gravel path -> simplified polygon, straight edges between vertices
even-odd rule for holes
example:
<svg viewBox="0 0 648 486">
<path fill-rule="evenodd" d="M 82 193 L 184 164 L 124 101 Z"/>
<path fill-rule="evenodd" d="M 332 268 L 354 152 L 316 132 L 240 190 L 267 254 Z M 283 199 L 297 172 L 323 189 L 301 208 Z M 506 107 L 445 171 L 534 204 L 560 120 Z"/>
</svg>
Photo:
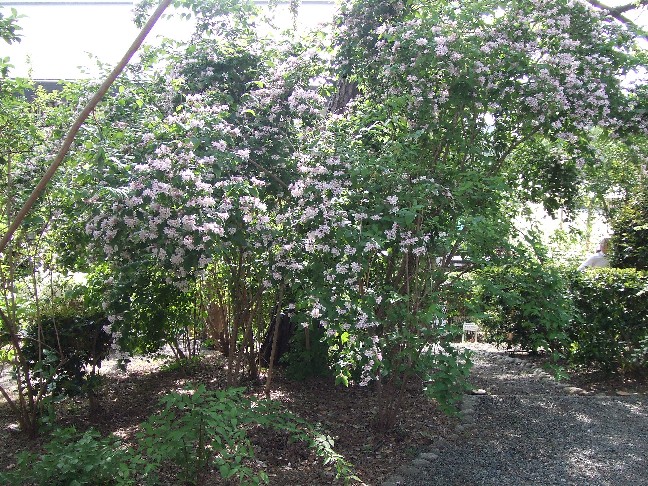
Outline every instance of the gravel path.
<svg viewBox="0 0 648 486">
<path fill-rule="evenodd" d="M 383 486 L 451 486 L 588 485 L 633 486 L 648 485 L 648 401 L 646 395 L 613 396 L 592 395 L 579 388 L 556 382 L 552 377 L 522 360 L 509 357 L 490 345 L 470 344 L 474 352 L 473 385 L 485 393 L 481 395 L 466 395 L 462 406 L 463 419 L 453 436 L 434 444 L 430 451 L 423 454 L 386 481 Z"/>
</svg>

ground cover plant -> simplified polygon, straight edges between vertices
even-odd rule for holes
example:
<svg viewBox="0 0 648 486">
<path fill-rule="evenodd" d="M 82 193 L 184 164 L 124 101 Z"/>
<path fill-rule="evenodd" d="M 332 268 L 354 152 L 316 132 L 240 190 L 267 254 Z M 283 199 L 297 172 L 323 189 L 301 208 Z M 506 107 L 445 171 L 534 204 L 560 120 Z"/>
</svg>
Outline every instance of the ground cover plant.
<svg viewBox="0 0 648 486">
<path fill-rule="evenodd" d="M 230 479 L 245 485 L 268 483 L 268 474 L 254 463 L 254 448 L 249 436 L 252 427 L 263 427 L 287 433 L 289 440 L 301 442 L 310 447 L 322 458 L 325 465 L 332 465 L 338 478 L 345 482 L 359 479 L 352 474 L 351 466 L 331 448 L 332 440 L 289 412 L 281 410 L 279 402 L 245 397 L 243 389 L 207 390 L 204 385 L 194 386 L 189 385 L 181 391 L 167 394 L 160 399 L 159 410 L 143 423 L 136 438 L 135 448 L 128 447 L 113 435 L 103 437 L 94 428 L 79 434 L 73 427 L 54 430 L 51 440 L 43 446 L 44 452 L 40 455 L 24 452 L 18 455 L 16 469 L 8 473 L 0 473 L 0 479 L 7 484 L 24 485 L 27 481 L 31 484 L 89 485 L 108 484 L 126 485 L 135 484 L 159 484 L 174 480 L 181 484 L 205 484 L 206 479 L 214 475 L 214 469 L 225 480 Z M 169 477 L 168 464 L 176 466 L 176 477 Z"/>
<path fill-rule="evenodd" d="M 352 463 L 352 472 L 366 484 L 378 484 L 399 466 L 412 459 L 430 444 L 451 433 L 456 421 L 440 414 L 434 404 L 422 397 L 415 386 L 409 387 L 404 402 L 404 414 L 396 427 L 388 433 L 380 433 L 373 427 L 364 407 L 375 408 L 378 404 L 366 387 L 347 388 L 335 385 L 332 379 L 316 379 L 300 382 L 288 379 L 280 369 L 272 398 L 282 403 L 281 410 L 289 412 L 316 425 L 320 444 L 342 455 L 344 460 Z M 104 470 L 116 475 L 118 462 L 125 461 L 129 468 L 125 483 L 139 477 L 145 466 L 130 467 L 132 455 L 120 452 L 138 446 L 139 423 L 155 420 L 159 412 L 158 399 L 171 393 L 184 394 L 188 383 L 206 383 L 208 391 L 222 390 L 226 385 L 223 357 L 210 353 L 189 369 L 164 367 L 165 360 L 135 358 L 128 373 L 118 371 L 113 360 L 106 364 L 109 369 L 102 382 L 101 414 L 89 415 L 87 404 L 80 399 L 69 399 L 58 408 L 58 428 L 76 428 L 77 433 L 63 432 L 64 440 L 58 440 L 59 461 L 73 469 L 94 464 L 97 478 Z M 290 440 L 290 433 L 266 427 L 254 426 L 248 429 L 248 436 L 254 449 L 254 459 L 248 463 L 256 473 L 263 471 L 269 475 L 270 484 L 345 484 L 342 478 L 336 479 L 335 461 L 325 464 L 323 458 L 307 442 Z M 28 451 L 39 457 L 45 453 L 44 446 L 53 439 L 47 432 L 37 442 L 29 441 L 20 433 L 7 433 L 7 426 L 15 421 L 5 406 L 0 406 L 3 440 L 0 446 L 0 469 L 4 472 L 15 472 L 18 465 L 15 451 Z M 182 470 L 168 460 L 157 472 L 159 484 L 177 484 Z M 94 452 L 116 438 L 123 449 L 111 448 L 109 457 L 116 457 L 110 464 L 97 463 Z M 238 484 L 237 479 L 223 480 L 218 469 L 210 466 L 208 475 L 204 470 L 203 484 Z M 249 384 L 248 398 L 260 399 L 263 395 L 263 382 Z M 53 455 L 43 465 L 42 478 L 57 471 Z M 89 428 L 101 433 L 92 442 L 78 442 Z M 86 451 L 88 462 L 69 463 L 80 451 Z M 25 465 L 31 478 L 36 477 L 34 461 Z M 17 482 L 21 475 L 13 474 Z M 363 403 L 363 408 L 357 407 L 356 403 Z"/>
</svg>

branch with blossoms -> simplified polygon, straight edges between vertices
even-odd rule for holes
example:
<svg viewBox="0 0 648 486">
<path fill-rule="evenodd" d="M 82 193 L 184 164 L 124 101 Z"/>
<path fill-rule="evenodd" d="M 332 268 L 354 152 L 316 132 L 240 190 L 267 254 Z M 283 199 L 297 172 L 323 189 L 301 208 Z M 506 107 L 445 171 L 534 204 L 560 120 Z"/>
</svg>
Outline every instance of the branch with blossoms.
<svg viewBox="0 0 648 486">
<path fill-rule="evenodd" d="M 597 0 L 587 0 L 588 3 L 597 8 L 602 10 L 615 19 L 627 26 L 635 32 L 640 32 L 646 30 L 630 19 L 624 14 L 633 10 L 638 10 L 639 8 L 648 6 L 648 1 L 644 0 L 637 0 L 636 2 L 615 6 L 613 7 Z M 643 34 L 642 37 L 647 38 L 648 34 Z"/>
</svg>

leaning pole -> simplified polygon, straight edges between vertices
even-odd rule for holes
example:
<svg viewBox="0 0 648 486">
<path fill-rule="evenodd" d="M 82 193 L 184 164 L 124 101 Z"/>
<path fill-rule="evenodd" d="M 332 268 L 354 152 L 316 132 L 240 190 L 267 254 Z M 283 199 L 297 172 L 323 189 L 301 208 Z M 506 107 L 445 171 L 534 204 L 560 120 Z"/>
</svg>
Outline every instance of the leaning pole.
<svg viewBox="0 0 648 486">
<path fill-rule="evenodd" d="M 162 0 L 118 64 L 104 81 L 96 93 L 77 117 L 68 132 L 54 160 L 18 213 L 0 241 L 0 254 L 4 253 L 15 232 L 19 228 L 23 221 L 50 181 L 67 154 L 80 128 L 124 69 L 143 42 L 163 13 L 173 0 Z"/>
</svg>

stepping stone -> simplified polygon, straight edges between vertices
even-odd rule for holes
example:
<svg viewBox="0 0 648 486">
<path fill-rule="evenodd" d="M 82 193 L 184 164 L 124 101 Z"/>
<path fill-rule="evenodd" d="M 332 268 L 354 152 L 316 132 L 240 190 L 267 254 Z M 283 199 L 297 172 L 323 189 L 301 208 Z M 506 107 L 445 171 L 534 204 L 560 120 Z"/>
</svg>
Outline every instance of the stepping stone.
<svg viewBox="0 0 648 486">
<path fill-rule="evenodd" d="M 438 455 L 433 453 L 422 453 L 419 457 L 427 461 L 433 461 L 436 459 L 438 459 Z"/>
</svg>

